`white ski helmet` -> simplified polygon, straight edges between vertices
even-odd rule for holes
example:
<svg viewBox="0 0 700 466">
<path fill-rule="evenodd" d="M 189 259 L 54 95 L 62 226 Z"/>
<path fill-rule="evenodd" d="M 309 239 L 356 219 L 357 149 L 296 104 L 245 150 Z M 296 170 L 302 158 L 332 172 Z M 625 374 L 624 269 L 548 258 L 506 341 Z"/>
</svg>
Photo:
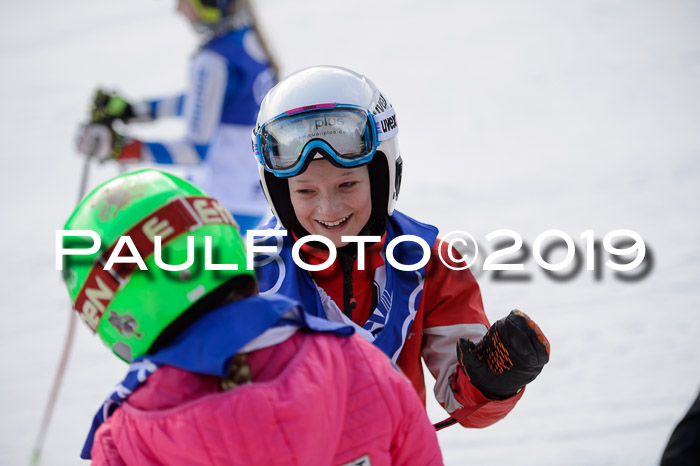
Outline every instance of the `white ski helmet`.
<svg viewBox="0 0 700 466">
<path fill-rule="evenodd" d="M 259 163 L 259 171 L 262 188 L 274 214 L 286 229 L 300 228 L 290 200 L 287 179 L 305 170 L 312 159 L 322 157 L 339 166 L 353 166 L 368 165 L 372 192 L 372 216 L 385 218 L 392 213 L 399 194 L 402 170 L 402 161 L 398 145 L 396 119 L 392 106 L 371 80 L 360 74 L 345 68 L 334 66 L 315 66 L 295 72 L 281 81 L 269 91 L 262 101 L 253 135 L 253 148 Z M 350 164 L 344 164 L 340 156 L 335 156 L 332 139 L 317 136 L 308 142 L 302 140 L 303 148 L 294 152 L 293 157 L 301 160 L 298 168 L 290 174 L 281 174 L 273 169 L 264 156 L 260 134 L 264 126 L 277 119 L 312 109 L 325 109 L 327 115 L 343 106 L 364 109 L 374 124 L 370 129 L 376 127 L 373 151 L 367 152 Z M 309 146 L 313 147 L 312 151 L 306 150 Z"/>
</svg>

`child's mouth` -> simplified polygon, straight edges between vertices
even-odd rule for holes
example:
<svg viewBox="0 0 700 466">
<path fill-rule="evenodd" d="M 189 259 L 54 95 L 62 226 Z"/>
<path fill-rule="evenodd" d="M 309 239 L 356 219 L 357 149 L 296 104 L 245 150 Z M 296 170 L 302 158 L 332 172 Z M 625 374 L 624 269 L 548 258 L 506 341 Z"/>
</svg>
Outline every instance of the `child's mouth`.
<svg viewBox="0 0 700 466">
<path fill-rule="evenodd" d="M 328 221 L 316 220 L 317 224 L 318 223 L 326 229 L 331 230 L 339 229 L 343 227 L 347 221 L 351 216 L 351 215 L 342 218 L 338 220 L 332 221 Z"/>
</svg>

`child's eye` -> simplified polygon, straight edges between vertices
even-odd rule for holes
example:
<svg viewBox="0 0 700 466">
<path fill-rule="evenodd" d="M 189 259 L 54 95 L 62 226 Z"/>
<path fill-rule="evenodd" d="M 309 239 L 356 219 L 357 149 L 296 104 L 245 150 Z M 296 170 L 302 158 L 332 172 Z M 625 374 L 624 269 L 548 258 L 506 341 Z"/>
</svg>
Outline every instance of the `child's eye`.
<svg viewBox="0 0 700 466">
<path fill-rule="evenodd" d="M 339 186 L 342 188 L 349 188 L 354 186 L 358 183 L 355 181 L 350 181 L 343 183 Z"/>
<path fill-rule="evenodd" d="M 302 195 L 309 194 L 313 192 L 311 189 L 297 189 L 296 192 L 297 194 Z"/>
</svg>

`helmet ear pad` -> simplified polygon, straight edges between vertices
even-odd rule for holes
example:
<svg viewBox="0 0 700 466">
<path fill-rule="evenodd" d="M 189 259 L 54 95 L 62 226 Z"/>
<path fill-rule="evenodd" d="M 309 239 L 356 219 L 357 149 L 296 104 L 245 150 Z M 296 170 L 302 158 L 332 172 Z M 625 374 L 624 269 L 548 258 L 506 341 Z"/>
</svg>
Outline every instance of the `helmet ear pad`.
<svg viewBox="0 0 700 466">
<path fill-rule="evenodd" d="M 389 199 L 389 171 L 387 158 L 381 151 L 377 151 L 372 159 L 368 164 L 369 178 L 370 179 L 372 211 L 369 220 L 362 230 L 361 234 L 368 235 L 383 235 L 386 229 L 387 221 L 387 207 Z"/>
<path fill-rule="evenodd" d="M 279 178 L 266 170 L 263 173 L 269 196 L 269 199 L 273 205 L 276 214 L 283 227 L 294 232 L 298 237 L 305 236 L 309 234 L 301 225 L 298 220 L 293 207 L 289 192 L 289 184 L 287 178 Z"/>
</svg>

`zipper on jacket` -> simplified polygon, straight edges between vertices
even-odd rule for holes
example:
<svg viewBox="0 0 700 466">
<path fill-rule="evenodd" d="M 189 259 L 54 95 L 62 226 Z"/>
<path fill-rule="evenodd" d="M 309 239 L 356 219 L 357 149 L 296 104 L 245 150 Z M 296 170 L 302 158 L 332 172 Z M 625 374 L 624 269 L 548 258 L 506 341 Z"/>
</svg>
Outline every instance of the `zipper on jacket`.
<svg viewBox="0 0 700 466">
<path fill-rule="evenodd" d="M 354 281 L 353 274 L 353 266 L 356 258 L 356 254 L 349 254 L 344 251 L 338 250 L 338 259 L 340 263 L 343 276 L 343 311 L 346 316 L 352 320 L 352 314 L 357 304 L 354 295 L 353 285 Z"/>
</svg>

